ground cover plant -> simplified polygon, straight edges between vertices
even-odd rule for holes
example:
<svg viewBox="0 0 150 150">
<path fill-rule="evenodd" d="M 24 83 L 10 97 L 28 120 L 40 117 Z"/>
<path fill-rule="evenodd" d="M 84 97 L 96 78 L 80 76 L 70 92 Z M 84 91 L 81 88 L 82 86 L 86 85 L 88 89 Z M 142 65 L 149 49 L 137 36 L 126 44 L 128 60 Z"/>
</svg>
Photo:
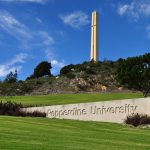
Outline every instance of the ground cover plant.
<svg viewBox="0 0 150 150">
<path fill-rule="evenodd" d="M 116 100 L 127 99 L 140 98 L 144 96 L 140 93 L 96 93 L 94 94 L 59 94 L 55 95 L 37 96 L 23 96 L 5 97 L 1 97 L 0 100 L 3 100 L 1 101 L 5 102 L 9 100 L 13 102 L 20 103 L 24 105 L 38 106 L 43 105 L 51 105 L 68 104 L 79 103 L 94 102 L 101 101 Z"/>
<path fill-rule="evenodd" d="M 30 118 L 26 117 L 24 118 L 20 117 L 16 117 L 0 116 L 0 149 L 3 150 L 61 150 L 119 150 L 150 150 L 150 129 L 145 129 L 133 128 L 123 125 L 110 123 L 92 122 L 81 121 L 65 120 L 61 120 L 41 118 Z"/>
<path fill-rule="evenodd" d="M 146 115 L 138 114 L 134 114 L 130 116 L 127 116 L 126 120 L 125 121 L 126 124 L 130 124 L 137 127 L 137 126 L 144 125 L 150 125 L 150 116 Z"/>
<path fill-rule="evenodd" d="M 16 116 L 20 116 L 24 117 L 28 116 L 33 117 L 46 117 L 46 113 L 38 112 L 39 111 L 30 112 L 26 112 L 21 109 L 24 107 L 22 104 L 18 104 L 14 102 L 9 101 L 7 102 L 2 102 L 1 100 L 0 105 L 0 115 Z"/>
</svg>

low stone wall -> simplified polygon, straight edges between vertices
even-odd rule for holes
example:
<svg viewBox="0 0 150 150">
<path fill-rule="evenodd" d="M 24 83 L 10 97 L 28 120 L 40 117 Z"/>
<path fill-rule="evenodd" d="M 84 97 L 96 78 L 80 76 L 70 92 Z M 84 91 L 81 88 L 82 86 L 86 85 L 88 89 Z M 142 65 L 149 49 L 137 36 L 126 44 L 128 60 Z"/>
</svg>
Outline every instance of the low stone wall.
<svg viewBox="0 0 150 150">
<path fill-rule="evenodd" d="M 86 103 L 74 104 L 60 105 L 48 106 L 40 107 L 24 108 L 25 111 L 30 111 L 28 112 L 37 111 L 46 112 L 48 118 L 70 119 L 79 120 L 95 121 L 112 122 L 119 123 L 123 123 L 125 118 L 129 115 L 138 113 L 141 114 L 145 114 L 150 115 L 150 98 L 143 98 L 139 99 L 132 99 L 120 100 L 106 101 L 96 102 Z"/>
</svg>

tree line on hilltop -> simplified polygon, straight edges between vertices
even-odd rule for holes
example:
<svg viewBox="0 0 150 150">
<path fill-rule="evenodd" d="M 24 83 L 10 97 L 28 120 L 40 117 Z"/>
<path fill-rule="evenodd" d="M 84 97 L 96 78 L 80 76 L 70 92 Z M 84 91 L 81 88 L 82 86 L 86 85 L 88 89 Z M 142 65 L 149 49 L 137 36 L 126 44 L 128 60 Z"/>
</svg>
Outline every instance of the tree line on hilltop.
<svg viewBox="0 0 150 150">
<path fill-rule="evenodd" d="M 117 82 L 122 86 L 126 87 L 130 89 L 134 89 L 143 92 L 144 97 L 146 97 L 150 91 L 150 52 L 146 54 L 134 57 L 130 57 L 125 59 L 120 58 L 120 59 L 114 62 L 115 61 L 110 61 L 96 62 L 90 61 L 92 62 L 84 62 L 80 64 L 75 65 L 71 64 L 62 68 L 60 71 L 60 75 L 58 76 L 65 76 L 69 78 L 69 79 L 73 79 L 75 77 L 75 73 L 82 72 L 84 71 L 86 75 L 92 75 L 101 73 L 105 71 L 106 70 L 113 69 L 115 73 L 115 77 Z M 29 80 L 41 78 L 46 76 L 53 77 L 53 76 L 51 72 L 52 67 L 50 62 L 44 61 L 40 63 L 35 67 L 35 68 L 32 75 L 28 76 L 26 80 Z M 10 72 L 6 77 L 3 83 L 10 83 L 10 84 L 18 82 L 18 75 L 17 70 L 14 72 Z"/>
</svg>

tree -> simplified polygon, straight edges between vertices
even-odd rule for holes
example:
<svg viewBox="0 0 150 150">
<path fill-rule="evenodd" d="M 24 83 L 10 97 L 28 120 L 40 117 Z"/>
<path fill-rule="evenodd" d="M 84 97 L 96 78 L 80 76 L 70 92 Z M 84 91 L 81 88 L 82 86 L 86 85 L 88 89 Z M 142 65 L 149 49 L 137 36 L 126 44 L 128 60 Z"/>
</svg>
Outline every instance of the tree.
<svg viewBox="0 0 150 150">
<path fill-rule="evenodd" d="M 34 70 L 33 76 L 36 78 L 46 76 L 51 76 L 51 72 L 50 69 L 52 69 L 51 65 L 52 64 L 46 61 L 44 61 L 42 62 L 36 66 L 36 68 Z"/>
<path fill-rule="evenodd" d="M 5 82 L 9 83 L 13 83 L 17 82 L 17 80 L 18 74 L 16 69 L 14 73 L 11 71 L 6 77 L 4 81 Z"/>
<path fill-rule="evenodd" d="M 144 55 L 136 57 L 132 57 L 125 59 L 120 59 L 118 60 L 117 77 L 117 81 L 121 84 L 129 88 L 134 88 L 132 89 L 138 90 L 143 92 L 144 97 L 148 97 L 147 96 L 150 91 L 150 53 Z"/>
<path fill-rule="evenodd" d="M 33 74 L 31 75 L 30 76 L 26 78 L 26 80 L 30 80 L 35 78 Z"/>
<path fill-rule="evenodd" d="M 71 64 L 70 65 L 63 67 L 60 71 L 60 75 L 65 75 L 73 71 L 70 70 L 75 69 L 75 65 Z"/>
</svg>

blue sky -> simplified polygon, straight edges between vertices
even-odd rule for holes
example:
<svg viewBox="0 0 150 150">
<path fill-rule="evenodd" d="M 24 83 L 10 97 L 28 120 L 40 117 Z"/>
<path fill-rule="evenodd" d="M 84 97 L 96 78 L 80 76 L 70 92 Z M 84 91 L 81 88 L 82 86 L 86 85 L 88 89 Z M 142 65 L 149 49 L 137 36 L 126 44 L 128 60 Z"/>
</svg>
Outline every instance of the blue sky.
<svg viewBox="0 0 150 150">
<path fill-rule="evenodd" d="M 100 60 L 108 59 L 111 60 L 116 60 L 121 57 L 124 58 L 131 56 L 135 56 L 149 52 L 150 48 L 150 0 L 83 0 L 13 0 L 0 0 L 0 49 L 1 53 L 0 58 L 0 78 L 2 79 L 11 71 L 18 70 L 19 74 L 19 79 L 23 79 L 32 74 L 35 67 L 40 61 L 46 60 L 52 63 L 53 67 L 52 73 L 55 74 L 59 73 L 60 68 L 68 64 L 74 64 L 81 63 L 84 61 L 89 61 L 90 55 L 91 13 L 95 10 L 100 13 Z"/>
</svg>

